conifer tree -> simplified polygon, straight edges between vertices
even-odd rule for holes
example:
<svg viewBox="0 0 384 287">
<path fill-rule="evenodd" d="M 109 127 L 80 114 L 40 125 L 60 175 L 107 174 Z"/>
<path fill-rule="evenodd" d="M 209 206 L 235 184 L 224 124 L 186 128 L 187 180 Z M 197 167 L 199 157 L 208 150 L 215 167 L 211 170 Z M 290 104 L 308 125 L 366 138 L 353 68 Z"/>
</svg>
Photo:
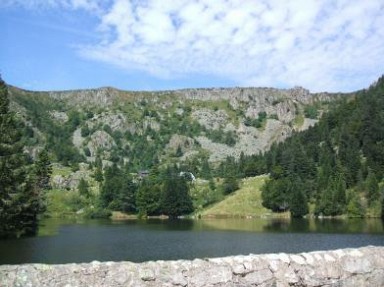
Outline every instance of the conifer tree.
<svg viewBox="0 0 384 287">
<path fill-rule="evenodd" d="M 300 218 L 304 216 L 309 212 L 308 208 L 307 199 L 304 192 L 302 187 L 302 183 L 297 179 L 295 180 L 293 179 L 292 185 L 291 189 L 292 195 L 290 206 L 290 212 L 292 217 L 296 218 Z"/>
<path fill-rule="evenodd" d="M 175 168 L 169 168 L 166 172 L 166 178 L 163 186 L 162 199 L 162 209 L 163 213 L 171 218 L 176 218 L 181 215 L 189 213 L 193 211 L 193 207 L 191 198 L 189 194 L 189 187 L 185 178 L 179 175 L 179 174 Z"/>
<path fill-rule="evenodd" d="M 144 216 L 158 215 L 160 214 L 161 194 L 161 189 L 159 185 L 153 180 L 149 179 L 144 179 L 141 183 L 136 194 L 136 205 L 139 212 L 140 217 Z"/>
<path fill-rule="evenodd" d="M 89 185 L 87 181 L 83 178 L 81 178 L 79 182 L 78 187 L 79 194 L 85 196 L 87 199 L 90 195 L 89 190 Z"/>
<path fill-rule="evenodd" d="M 368 175 L 366 181 L 367 190 L 367 194 L 368 204 L 371 206 L 373 202 L 374 202 L 380 198 L 380 194 L 378 182 L 375 174 L 373 170 L 371 169 L 369 169 Z"/>
<path fill-rule="evenodd" d="M 47 150 L 43 149 L 38 155 L 36 160 L 34 164 L 35 166 L 36 185 L 40 190 L 44 190 L 50 189 L 50 180 L 52 172 L 51 162 L 50 161 Z"/>
<path fill-rule="evenodd" d="M 14 114 L 9 109 L 8 88 L 0 76 L 0 176 L 0 237 L 18 237 L 23 235 L 32 234 L 37 231 L 38 218 L 37 217 L 43 210 L 43 204 L 40 193 L 40 188 L 34 183 L 35 179 L 32 170 L 28 164 L 26 156 L 23 152 L 23 146 L 22 137 L 20 131 L 22 127 L 21 123 L 17 121 Z"/>
</svg>

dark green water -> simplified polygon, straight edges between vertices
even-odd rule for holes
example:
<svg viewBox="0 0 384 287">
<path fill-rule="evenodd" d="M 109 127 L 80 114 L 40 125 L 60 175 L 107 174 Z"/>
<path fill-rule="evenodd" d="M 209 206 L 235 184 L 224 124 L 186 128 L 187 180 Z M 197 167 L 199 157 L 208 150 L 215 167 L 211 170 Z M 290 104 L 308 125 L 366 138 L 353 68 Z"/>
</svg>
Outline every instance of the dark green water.
<svg viewBox="0 0 384 287">
<path fill-rule="evenodd" d="M 367 220 L 278 220 L 256 219 L 223 219 L 201 220 L 153 220 L 141 221 L 137 220 L 125 221 L 92 220 L 84 221 L 74 221 L 54 219 L 49 219 L 42 222 L 39 236 L 14 240 L 0 240 L 0 264 L 37 263 L 59 263 L 101 261 L 129 261 L 140 262 L 150 260 L 190 259 L 196 258 L 217 257 L 232 255 L 286 252 L 302 252 L 373 245 L 384 246 L 384 230 L 382 220 Z"/>
</svg>

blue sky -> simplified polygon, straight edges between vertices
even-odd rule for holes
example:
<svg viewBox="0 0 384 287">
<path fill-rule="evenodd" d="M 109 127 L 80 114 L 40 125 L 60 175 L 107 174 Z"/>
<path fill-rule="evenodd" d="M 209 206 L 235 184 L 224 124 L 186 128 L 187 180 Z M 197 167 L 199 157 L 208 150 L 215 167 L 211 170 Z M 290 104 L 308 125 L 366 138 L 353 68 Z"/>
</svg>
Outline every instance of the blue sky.
<svg viewBox="0 0 384 287">
<path fill-rule="evenodd" d="M 323 0 L 297 0 L 293 1 L 273 0 L 147 0 L 0 0 L 1 43 L 0 48 L 0 73 L 7 83 L 30 90 L 57 90 L 91 88 L 110 86 L 127 90 L 158 90 L 197 87 L 265 86 L 283 88 L 302 86 L 312 91 L 347 92 L 367 87 L 384 73 L 384 2 L 380 0 Z"/>
</svg>

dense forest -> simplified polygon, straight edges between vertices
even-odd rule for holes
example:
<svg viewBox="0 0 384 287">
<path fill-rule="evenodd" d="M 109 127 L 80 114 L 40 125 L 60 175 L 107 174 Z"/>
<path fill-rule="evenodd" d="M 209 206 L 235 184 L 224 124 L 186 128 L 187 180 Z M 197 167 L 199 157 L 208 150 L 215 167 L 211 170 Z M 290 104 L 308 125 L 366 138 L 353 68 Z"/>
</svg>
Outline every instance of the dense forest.
<svg viewBox="0 0 384 287">
<path fill-rule="evenodd" d="M 384 173 L 384 77 L 368 89 L 358 92 L 354 98 L 344 100 L 333 106 L 329 112 L 324 115 L 316 125 L 305 131 L 295 134 L 283 142 L 276 144 L 265 154 L 249 158 L 238 162 L 238 170 L 243 172 L 242 176 L 266 173 L 270 173 L 270 179 L 265 185 L 262 193 L 263 205 L 276 212 L 280 212 L 289 210 L 294 217 L 302 217 L 310 212 L 319 216 L 335 216 L 345 214 L 356 217 L 373 216 L 380 216 L 383 212 L 384 206 L 383 189 L 381 183 Z"/>
</svg>

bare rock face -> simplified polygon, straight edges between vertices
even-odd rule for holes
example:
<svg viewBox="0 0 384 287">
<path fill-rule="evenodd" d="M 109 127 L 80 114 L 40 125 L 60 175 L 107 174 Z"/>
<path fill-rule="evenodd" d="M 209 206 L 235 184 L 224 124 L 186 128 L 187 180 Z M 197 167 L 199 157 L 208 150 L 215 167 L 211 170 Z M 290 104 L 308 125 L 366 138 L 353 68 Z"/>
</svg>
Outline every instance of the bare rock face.
<svg viewBox="0 0 384 287">
<path fill-rule="evenodd" d="M 114 100 L 118 98 L 119 91 L 113 88 L 108 87 L 104 88 L 84 90 L 79 90 L 56 92 L 50 92 L 49 95 L 52 98 L 59 100 L 68 100 L 68 103 L 74 106 L 78 106 L 78 105 L 82 106 L 86 105 L 87 106 L 110 106 Z"/>
<path fill-rule="evenodd" d="M 225 111 L 221 110 L 214 111 L 207 109 L 201 109 L 197 110 L 192 113 L 192 117 L 198 121 L 200 125 L 204 126 L 205 128 L 209 130 L 214 129 L 218 129 L 226 125 L 228 117 L 228 116 Z"/>
<path fill-rule="evenodd" d="M 88 181 L 89 182 L 93 180 L 90 175 L 89 166 L 89 165 L 85 163 L 81 163 L 80 165 L 79 163 L 79 170 L 76 171 L 65 175 L 54 175 L 51 180 L 51 183 L 53 188 L 70 190 L 74 190 L 78 188 L 79 183 L 82 178 Z"/>
<path fill-rule="evenodd" d="M 51 114 L 52 118 L 58 121 L 59 122 L 67 122 L 68 120 L 68 116 L 65 112 L 53 111 L 49 114 Z"/>
<path fill-rule="evenodd" d="M 115 141 L 114 140 L 107 132 L 100 130 L 99 130 L 94 133 L 91 136 L 90 140 L 87 145 L 90 151 L 91 155 L 91 156 L 95 156 L 97 152 L 98 149 L 107 150 L 109 150 L 116 145 Z"/>
<path fill-rule="evenodd" d="M 64 286 L 68 287 L 75 286 L 117 286 L 189 286 L 193 287 L 204 286 L 257 286 L 261 287 L 274 286 L 284 287 L 293 286 L 325 287 L 334 286 L 363 287 L 384 287 L 384 247 L 375 247 L 371 246 L 357 249 L 346 249 L 296 254 L 278 254 L 235 256 L 203 260 L 199 259 L 191 261 L 184 260 L 174 261 L 163 261 L 139 263 L 123 262 L 109 262 L 101 263 L 96 261 L 91 263 L 56 265 L 35 264 L 15 265 L 0 265 L 0 285 L 5 287 L 18 286 Z"/>
<path fill-rule="evenodd" d="M 238 87 L 234 88 L 223 88 L 201 89 L 187 89 L 175 91 L 175 94 L 179 95 L 187 99 L 207 101 L 229 100 L 235 109 L 236 105 L 240 102 L 246 103 L 253 102 L 257 103 L 258 105 L 271 104 L 275 101 L 278 101 L 284 98 L 288 98 L 298 102 L 309 104 L 317 100 L 326 101 L 330 100 L 330 99 L 335 96 L 327 93 L 316 93 L 312 94 L 308 90 L 301 87 L 295 87 L 291 89 L 261 88 L 242 88 Z"/>
</svg>

